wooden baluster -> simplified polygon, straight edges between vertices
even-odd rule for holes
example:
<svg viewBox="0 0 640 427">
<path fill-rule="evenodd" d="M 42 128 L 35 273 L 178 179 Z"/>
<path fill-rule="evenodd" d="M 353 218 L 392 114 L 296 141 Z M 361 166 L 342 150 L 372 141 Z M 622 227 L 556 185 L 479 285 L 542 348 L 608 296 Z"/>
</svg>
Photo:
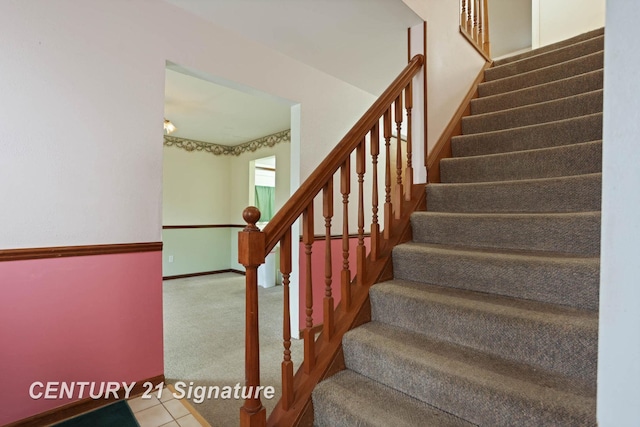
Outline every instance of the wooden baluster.
<svg viewBox="0 0 640 427">
<path fill-rule="evenodd" d="M 484 13 L 483 6 L 484 4 L 482 0 L 478 0 L 477 2 L 478 6 L 478 13 L 477 36 L 477 43 L 478 45 L 482 50 L 484 43 L 483 22 L 484 18 Z"/>
<path fill-rule="evenodd" d="M 470 35 L 472 34 L 472 0 L 469 0 L 467 8 L 467 12 L 466 29 L 467 34 Z"/>
<path fill-rule="evenodd" d="M 358 146 L 356 150 L 356 171 L 358 179 L 358 243 L 356 255 L 357 257 L 357 282 L 359 286 L 364 284 L 366 253 L 366 248 L 364 245 L 364 178 L 366 158 L 365 149 L 365 139 L 363 138 Z"/>
<path fill-rule="evenodd" d="M 245 385 L 254 390 L 260 385 L 260 360 L 258 308 L 257 268 L 265 262 L 266 243 L 265 236 L 256 225 L 260 218 L 260 211 L 254 207 L 248 207 L 243 212 L 243 217 L 247 225 L 238 235 L 238 261 L 245 267 L 246 273 L 245 279 L 246 283 L 245 344 Z M 240 427 L 264 426 L 266 422 L 266 411 L 261 402 L 259 394 L 253 394 L 245 400 L 240 412 Z"/>
<path fill-rule="evenodd" d="M 490 57 L 490 50 L 489 27 L 489 19 L 488 4 L 488 0 L 483 0 L 483 19 L 484 25 L 483 23 L 484 33 L 484 42 L 483 49 L 486 54 Z"/>
<path fill-rule="evenodd" d="M 393 202 L 395 214 L 395 218 L 398 219 L 402 217 L 402 205 L 404 190 L 403 192 L 402 173 L 403 168 L 402 143 L 402 138 L 401 131 L 403 116 L 403 109 L 402 94 L 396 98 L 395 103 L 396 141 L 397 139 L 396 163 L 396 186 L 395 199 Z"/>
<path fill-rule="evenodd" d="M 303 213 L 303 243 L 305 248 L 306 274 L 306 322 L 304 332 L 304 372 L 309 374 L 315 366 L 315 334 L 313 330 L 313 291 L 312 268 L 312 246 L 314 242 L 314 225 L 313 200 Z"/>
<path fill-rule="evenodd" d="M 351 275 L 349 263 L 349 226 L 348 222 L 349 212 L 348 208 L 350 189 L 350 158 L 347 158 L 341 169 L 341 189 L 343 208 L 343 231 L 342 235 L 343 263 L 343 268 L 341 272 L 341 299 L 346 311 L 351 307 Z"/>
<path fill-rule="evenodd" d="M 391 153 L 390 149 L 391 131 L 391 110 L 387 109 L 384 114 L 383 119 L 383 128 L 385 143 L 385 153 L 386 157 L 385 162 L 385 193 L 384 216 L 384 224 L 383 237 L 389 240 L 392 221 L 391 185 Z"/>
<path fill-rule="evenodd" d="M 293 383 L 293 363 L 291 359 L 291 334 L 290 301 L 290 276 L 292 269 L 291 240 L 291 230 L 289 229 L 284 235 L 280 242 L 280 269 L 282 276 L 283 295 L 284 299 L 283 336 L 283 343 L 284 349 L 282 367 L 282 405 L 284 410 L 288 410 L 293 403 L 294 394 Z"/>
<path fill-rule="evenodd" d="M 405 188 L 405 200 L 411 200 L 413 181 L 412 152 L 412 110 L 413 106 L 412 83 L 410 83 L 405 89 L 406 112 L 407 116 L 407 141 L 406 156 L 407 162 L 405 172 L 405 178 L 404 182 Z"/>
<path fill-rule="evenodd" d="M 370 133 L 370 138 L 372 162 L 372 217 L 370 245 L 371 245 L 371 259 L 374 261 L 378 259 L 379 253 L 379 241 L 380 229 L 378 221 L 378 206 L 379 202 L 378 197 L 378 159 L 380 147 L 379 146 L 379 140 L 380 134 L 379 123 L 377 122 L 372 129 Z"/>
<path fill-rule="evenodd" d="M 334 327 L 334 300 L 332 296 L 332 272 L 331 225 L 333 214 L 333 176 L 323 190 L 323 213 L 325 221 L 325 282 L 324 313 L 323 332 L 328 341 L 333 335 Z"/>
<path fill-rule="evenodd" d="M 466 29 L 467 21 L 466 23 L 467 5 L 468 0 L 461 0 L 461 8 L 460 23 L 460 27 Z"/>
<path fill-rule="evenodd" d="M 472 37 L 476 44 L 478 43 L 478 32 L 479 10 L 479 2 L 478 0 L 474 0 L 473 17 Z"/>
</svg>

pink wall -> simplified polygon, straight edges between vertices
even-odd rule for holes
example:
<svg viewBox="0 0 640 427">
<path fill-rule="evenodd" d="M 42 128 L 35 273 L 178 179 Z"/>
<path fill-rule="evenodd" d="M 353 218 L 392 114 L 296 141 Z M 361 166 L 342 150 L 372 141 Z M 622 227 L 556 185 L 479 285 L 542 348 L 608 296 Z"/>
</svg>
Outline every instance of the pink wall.
<svg viewBox="0 0 640 427">
<path fill-rule="evenodd" d="M 23 419 L 70 402 L 65 400 L 32 400 L 29 396 L 29 387 L 33 381 L 138 381 L 163 374 L 162 288 L 161 269 L 161 252 L 89 256 L 49 259 L 0 262 L 0 379 L 0 425 Z"/>
<path fill-rule="evenodd" d="M 312 262 L 313 298 L 313 314 L 314 326 L 323 323 L 323 301 L 325 294 L 325 258 L 326 240 L 319 240 L 313 243 Z M 332 261 L 332 293 L 335 307 L 340 302 L 341 296 L 341 273 L 343 266 L 342 239 L 331 239 Z M 300 243 L 300 293 L 299 330 L 304 329 L 306 321 L 306 284 L 305 280 L 306 264 L 305 248 L 303 243 Z M 358 242 L 357 238 L 350 238 L 349 261 L 352 280 L 356 273 L 356 250 Z M 368 252 L 370 238 L 365 238 L 364 242 Z"/>
</svg>

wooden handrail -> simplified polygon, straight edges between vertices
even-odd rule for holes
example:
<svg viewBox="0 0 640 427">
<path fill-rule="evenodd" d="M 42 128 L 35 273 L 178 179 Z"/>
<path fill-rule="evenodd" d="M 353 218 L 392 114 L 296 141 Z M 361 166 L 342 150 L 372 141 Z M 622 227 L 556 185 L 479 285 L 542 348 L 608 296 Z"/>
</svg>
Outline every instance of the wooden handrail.
<svg viewBox="0 0 640 427">
<path fill-rule="evenodd" d="M 259 390 L 260 378 L 257 270 L 274 247 L 279 243 L 281 248 L 280 269 L 283 276 L 283 326 L 282 397 L 270 419 L 271 424 L 281 425 L 286 417 L 286 425 L 292 425 L 291 420 L 298 420 L 307 409 L 311 391 L 315 385 L 327 372 L 338 351 L 342 336 L 356 321 L 366 299 L 368 287 L 384 274 L 390 262 L 392 248 L 406 236 L 410 213 L 425 201 L 424 185 L 413 185 L 413 151 L 411 111 L 414 105 L 412 81 L 425 63 L 424 55 L 416 55 L 399 75 L 261 231 L 256 226 L 261 214 L 257 208 L 249 207 L 242 213 L 247 225 L 238 235 L 238 260 L 246 268 L 246 321 L 245 384 L 249 390 Z M 300 274 L 300 288 L 305 294 L 303 337 L 304 341 L 303 362 L 299 371 L 293 376 L 289 299 L 290 275 L 292 271 L 292 225 L 302 217 L 302 240 L 305 268 Z M 323 205 L 318 212 L 324 219 L 325 234 L 324 263 L 318 282 L 323 282 L 322 322 L 314 322 L 314 273 L 312 263 L 315 239 L 314 228 L 314 202 L 317 198 Z M 261 427 L 267 425 L 266 412 L 258 394 L 250 394 L 240 411 L 240 427 Z M 332 256 L 331 229 L 334 214 L 342 210 L 342 256 Z M 385 154 L 384 181 L 385 185 L 383 231 L 378 218 L 379 198 L 378 155 Z M 357 226 L 355 258 L 355 272 L 350 264 L 351 242 L 349 222 Z M 339 179 L 342 209 L 334 209 L 334 178 Z M 335 306 L 332 285 L 335 281 L 340 287 L 340 304 Z M 342 267 L 339 280 L 332 277 L 334 258 Z M 403 150 L 401 132 L 406 112 L 407 140 Z M 370 200 L 371 224 L 366 228 L 365 213 Z M 365 175 L 370 169 L 372 188 L 365 187 Z M 350 218 L 350 198 L 357 207 L 357 214 Z M 392 120 L 396 123 L 395 145 L 391 143 Z M 384 151 L 380 150 L 381 132 L 384 140 Z M 395 151 L 395 159 L 391 163 L 392 147 Z M 364 197 L 367 191 L 371 191 L 371 197 Z M 352 179 L 358 182 L 352 189 Z M 368 235 L 370 245 L 364 244 Z"/>
<path fill-rule="evenodd" d="M 294 223 L 327 182 L 341 166 L 349 155 L 356 149 L 362 137 L 376 124 L 385 112 L 420 69 L 424 63 L 425 59 L 423 55 L 416 55 L 400 74 L 329 154 L 269 222 L 264 229 L 267 245 L 265 253 L 269 253 L 289 227 Z"/>
</svg>

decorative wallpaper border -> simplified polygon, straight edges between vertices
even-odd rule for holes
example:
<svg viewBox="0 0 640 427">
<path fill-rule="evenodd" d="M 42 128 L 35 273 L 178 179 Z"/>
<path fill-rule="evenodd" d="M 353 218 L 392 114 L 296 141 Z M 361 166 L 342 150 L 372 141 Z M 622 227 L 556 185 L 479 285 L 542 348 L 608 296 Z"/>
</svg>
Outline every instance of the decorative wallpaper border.
<svg viewBox="0 0 640 427">
<path fill-rule="evenodd" d="M 290 142 L 291 138 L 291 130 L 285 130 L 241 144 L 234 146 L 228 146 L 205 142 L 183 138 L 166 135 L 164 137 L 164 146 L 181 148 L 189 152 L 198 151 L 207 152 L 216 155 L 231 155 L 238 156 L 246 152 L 254 152 L 259 149 L 265 147 L 272 147 L 281 142 Z"/>
</svg>

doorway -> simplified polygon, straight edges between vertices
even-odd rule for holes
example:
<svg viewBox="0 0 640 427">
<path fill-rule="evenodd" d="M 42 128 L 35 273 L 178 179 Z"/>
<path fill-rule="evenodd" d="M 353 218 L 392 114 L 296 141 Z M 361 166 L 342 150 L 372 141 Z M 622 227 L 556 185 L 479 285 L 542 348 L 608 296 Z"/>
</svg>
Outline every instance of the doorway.
<svg viewBox="0 0 640 427">
<path fill-rule="evenodd" d="M 250 161 L 249 168 L 249 204 L 257 207 L 261 213 L 261 217 L 258 226 L 262 229 L 272 218 L 275 213 L 276 205 L 276 201 L 275 197 L 276 191 L 276 156 L 272 155 Z"/>
<path fill-rule="evenodd" d="M 168 381 L 192 382 L 197 385 L 234 385 L 243 379 L 242 367 L 243 357 L 244 277 L 227 271 L 245 271 L 237 261 L 237 232 L 244 226 L 241 213 L 246 206 L 255 204 L 257 195 L 261 208 L 268 214 L 267 221 L 289 196 L 292 142 L 290 129 L 296 106 L 268 95 L 170 64 L 166 70 L 165 117 L 175 125 L 176 131 L 164 137 L 163 161 L 163 277 L 170 268 L 180 279 L 163 281 L 165 350 L 165 373 Z M 239 405 L 237 401 L 206 401 L 196 407 L 203 415 L 227 412 L 235 419 Z M 282 296 L 278 294 L 280 287 L 272 287 L 262 299 L 261 311 L 268 317 L 271 309 L 262 305 L 268 302 L 274 307 L 275 315 L 282 315 Z M 281 356 L 281 320 L 266 321 L 274 331 L 273 351 Z M 225 349 L 211 359 L 212 349 Z"/>
</svg>

